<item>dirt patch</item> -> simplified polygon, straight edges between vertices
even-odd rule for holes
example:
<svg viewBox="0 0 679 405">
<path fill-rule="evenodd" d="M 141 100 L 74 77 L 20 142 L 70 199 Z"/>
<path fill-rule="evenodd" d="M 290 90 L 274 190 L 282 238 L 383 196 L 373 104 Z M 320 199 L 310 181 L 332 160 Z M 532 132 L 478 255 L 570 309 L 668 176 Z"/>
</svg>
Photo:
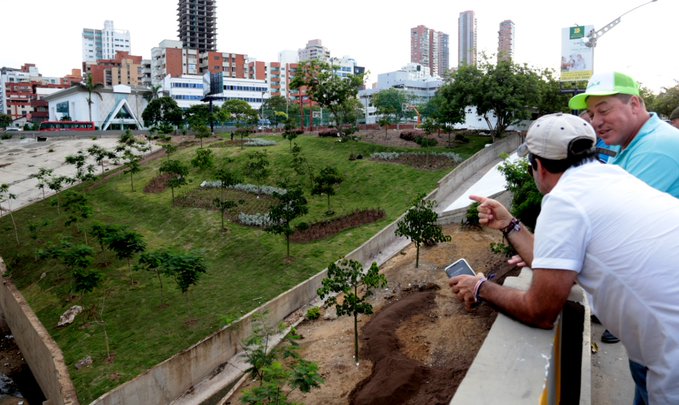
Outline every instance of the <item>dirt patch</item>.
<svg viewBox="0 0 679 405">
<path fill-rule="evenodd" d="M 362 210 L 337 218 L 312 224 L 307 229 L 295 231 L 289 239 L 293 242 L 301 243 L 314 241 L 330 237 L 344 230 L 375 222 L 385 217 L 384 210 L 372 209 L 370 210 Z"/>
<path fill-rule="evenodd" d="M 457 163 L 445 155 L 435 154 L 424 154 L 408 153 L 406 154 L 402 154 L 396 158 L 389 160 L 375 159 L 383 162 L 403 164 L 420 169 L 429 170 L 436 170 L 444 168 L 451 168 L 456 167 Z"/>
<path fill-rule="evenodd" d="M 371 300 L 375 313 L 371 316 L 359 316 L 360 360 L 357 366 L 353 358 L 353 317 L 334 318 L 334 309 L 325 310 L 324 318 L 314 321 L 304 321 L 297 328 L 303 339 L 301 343 L 301 356 L 316 363 L 326 383 L 306 395 L 295 390 L 288 399 L 296 403 L 333 405 L 356 404 L 447 404 L 465 375 L 496 316 L 496 312 L 484 304 L 468 314 L 449 290 L 443 268 L 460 257 L 465 257 L 476 271 L 495 275 L 498 282 L 503 282 L 506 275 L 515 275 L 516 271 L 507 265 L 505 258 L 492 253 L 489 248 L 491 242 L 501 242 L 501 236 L 494 231 L 462 229 L 457 225 L 444 226 L 444 233 L 451 236 L 451 241 L 420 249 L 420 268 L 415 268 L 415 248 L 412 244 L 380 267 L 388 280 L 388 287 L 377 291 Z M 240 391 L 228 403 L 240 404 Z"/>
<path fill-rule="evenodd" d="M 160 193 L 166 190 L 168 186 L 170 180 L 174 175 L 170 173 L 164 173 L 155 177 L 150 181 L 147 184 L 144 188 L 144 193 Z"/>
</svg>

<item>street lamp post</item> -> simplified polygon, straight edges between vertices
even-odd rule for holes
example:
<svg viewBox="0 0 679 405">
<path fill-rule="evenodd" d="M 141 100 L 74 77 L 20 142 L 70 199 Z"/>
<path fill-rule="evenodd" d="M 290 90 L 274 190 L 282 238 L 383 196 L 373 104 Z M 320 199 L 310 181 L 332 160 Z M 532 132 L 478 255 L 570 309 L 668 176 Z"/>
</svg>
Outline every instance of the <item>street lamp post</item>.
<svg viewBox="0 0 679 405">
<path fill-rule="evenodd" d="M 627 11 L 619 16 L 602 28 L 596 31 L 592 30 L 588 35 L 585 44 L 588 47 L 595 48 L 598 40 L 601 36 L 620 23 L 622 17 L 641 7 L 646 5 L 658 1 L 656 0 L 651 0 Z"/>
</svg>

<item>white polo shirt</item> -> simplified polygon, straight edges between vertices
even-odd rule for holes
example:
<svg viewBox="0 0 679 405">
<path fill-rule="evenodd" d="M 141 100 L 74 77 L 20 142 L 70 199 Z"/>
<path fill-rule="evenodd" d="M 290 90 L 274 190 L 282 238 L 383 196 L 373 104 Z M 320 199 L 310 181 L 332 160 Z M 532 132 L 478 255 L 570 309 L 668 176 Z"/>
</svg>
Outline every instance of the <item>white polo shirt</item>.
<svg viewBox="0 0 679 405">
<path fill-rule="evenodd" d="M 567 170 L 550 193 L 543 197 L 541 213 L 536 223 L 533 268 L 570 270 L 578 272 L 578 282 L 592 297 L 594 310 L 604 326 L 621 339 L 627 350 L 630 359 L 648 367 L 647 384 L 650 403 L 655 404 L 679 404 L 679 200 L 653 188 L 616 166 L 592 162 Z"/>
</svg>

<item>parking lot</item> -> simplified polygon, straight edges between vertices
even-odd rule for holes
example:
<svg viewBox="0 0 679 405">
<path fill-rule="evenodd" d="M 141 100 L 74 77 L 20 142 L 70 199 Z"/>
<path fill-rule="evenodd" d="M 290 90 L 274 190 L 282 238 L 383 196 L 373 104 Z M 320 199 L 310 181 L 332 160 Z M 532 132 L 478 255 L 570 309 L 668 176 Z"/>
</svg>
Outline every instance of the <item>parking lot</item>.
<svg viewBox="0 0 679 405">
<path fill-rule="evenodd" d="M 97 145 L 107 150 L 112 150 L 117 146 L 119 135 L 111 135 L 99 136 L 95 139 L 84 137 L 80 138 L 70 137 L 49 137 L 44 141 L 38 141 L 38 137 L 19 137 L 15 135 L 12 139 L 2 140 L 0 144 L 0 184 L 8 184 L 10 193 L 17 197 L 1 203 L 2 211 L 0 215 L 7 215 L 8 202 L 13 211 L 43 198 L 43 191 L 38 188 L 38 180 L 30 176 L 37 173 L 42 168 L 53 170 L 53 176 L 73 176 L 75 172 L 75 167 L 66 163 L 65 160 L 68 155 L 76 154 L 80 149 L 84 151 L 93 145 Z M 109 170 L 117 166 L 109 161 L 104 161 L 104 171 Z M 95 164 L 97 174 L 101 174 L 101 165 L 96 164 L 91 157 L 89 163 Z M 44 187 L 45 197 L 54 193 L 48 188 Z M 157 146 L 152 150 L 158 150 Z"/>
</svg>

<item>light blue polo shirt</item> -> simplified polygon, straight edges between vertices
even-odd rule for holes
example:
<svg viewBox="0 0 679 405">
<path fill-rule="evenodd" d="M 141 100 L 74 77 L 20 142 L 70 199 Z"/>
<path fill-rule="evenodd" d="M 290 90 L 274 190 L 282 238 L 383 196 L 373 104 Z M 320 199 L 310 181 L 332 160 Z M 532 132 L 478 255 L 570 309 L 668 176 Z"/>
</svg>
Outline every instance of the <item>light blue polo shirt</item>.
<svg viewBox="0 0 679 405">
<path fill-rule="evenodd" d="M 679 198 L 679 129 L 661 120 L 655 113 L 651 113 L 651 117 L 642 127 L 639 132 L 629 145 L 623 150 L 619 150 L 617 156 L 610 158 L 608 163 L 620 166 L 628 172 L 653 187 Z"/>
</svg>

